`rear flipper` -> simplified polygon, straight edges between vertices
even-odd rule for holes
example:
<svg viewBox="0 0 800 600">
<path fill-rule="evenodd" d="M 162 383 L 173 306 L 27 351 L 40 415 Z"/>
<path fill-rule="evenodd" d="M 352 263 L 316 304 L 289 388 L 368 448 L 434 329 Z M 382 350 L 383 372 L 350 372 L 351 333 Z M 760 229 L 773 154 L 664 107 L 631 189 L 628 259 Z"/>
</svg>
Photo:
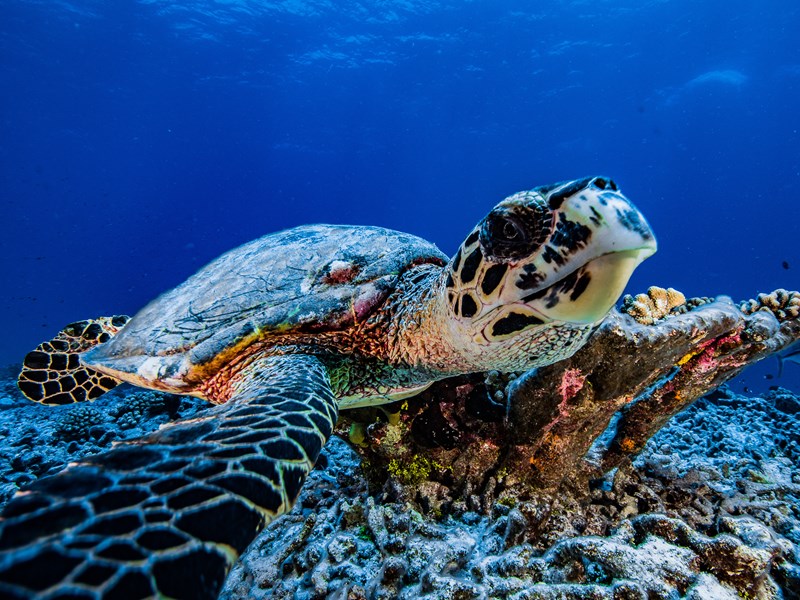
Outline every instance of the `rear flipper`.
<svg viewBox="0 0 800 600">
<path fill-rule="evenodd" d="M 39 480 L 13 498 L 0 515 L 0 598 L 89 598 L 100 599 L 162 597 L 200 600 L 217 598 L 231 565 L 267 523 L 290 508 L 336 422 L 337 408 L 325 369 L 315 357 L 300 355 L 256 358 L 221 386 L 219 399 L 231 398 L 199 418 L 169 426 L 145 438 L 120 444 L 109 452 L 92 457 L 54 476 Z"/>
<path fill-rule="evenodd" d="M 79 355 L 84 352 L 111 339 L 131 318 L 127 316 L 120 315 L 81 321 L 68 325 L 51 340 L 43 343 L 25 357 L 22 370 L 18 378 L 18 387 L 25 396 L 31 400 L 47 404 L 59 405 L 94 399 L 120 384 L 121 381 L 82 365 Z"/>
</svg>

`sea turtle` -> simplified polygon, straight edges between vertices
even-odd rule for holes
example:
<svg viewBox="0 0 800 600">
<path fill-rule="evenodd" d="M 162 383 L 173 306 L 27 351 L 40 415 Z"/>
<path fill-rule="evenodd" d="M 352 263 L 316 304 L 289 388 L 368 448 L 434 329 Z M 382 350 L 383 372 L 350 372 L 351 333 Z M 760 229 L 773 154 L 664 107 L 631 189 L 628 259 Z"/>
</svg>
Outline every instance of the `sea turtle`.
<svg viewBox="0 0 800 600">
<path fill-rule="evenodd" d="M 436 380 L 469 372 L 521 370 L 552 363 L 574 354 L 615 303 L 637 265 L 656 250 L 655 238 L 644 218 L 608 178 L 594 177 L 535 188 L 506 197 L 473 229 L 450 261 L 433 245 L 414 236 L 377 227 L 311 225 L 270 234 L 224 254 L 182 284 L 153 301 L 132 318 L 110 317 L 74 323 L 26 356 L 18 387 L 30 400 L 58 404 L 91 399 L 122 382 L 173 393 L 194 395 L 218 405 L 199 418 L 177 423 L 83 461 L 20 492 L 4 509 L 0 526 L 0 594 L 5 597 L 74 598 L 162 597 L 199 599 L 216 597 L 232 564 L 265 525 L 291 507 L 336 422 L 339 409 L 386 402 L 419 392 Z"/>
</svg>

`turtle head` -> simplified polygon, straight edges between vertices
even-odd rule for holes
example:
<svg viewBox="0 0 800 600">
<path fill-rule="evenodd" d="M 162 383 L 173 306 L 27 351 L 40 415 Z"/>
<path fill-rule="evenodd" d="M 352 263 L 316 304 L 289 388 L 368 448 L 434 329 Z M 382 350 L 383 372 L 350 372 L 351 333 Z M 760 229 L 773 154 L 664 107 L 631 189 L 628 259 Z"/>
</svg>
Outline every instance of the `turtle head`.
<svg viewBox="0 0 800 600">
<path fill-rule="evenodd" d="M 445 285 L 453 335 L 471 340 L 486 354 L 492 344 L 507 355 L 512 347 L 526 348 L 535 352 L 541 348 L 538 336 L 549 334 L 556 328 L 585 332 L 584 338 L 615 304 L 636 267 L 656 251 L 656 241 L 650 228 L 642 215 L 608 178 L 594 177 L 540 187 L 512 195 L 500 202 L 472 231 L 449 264 Z"/>
</svg>

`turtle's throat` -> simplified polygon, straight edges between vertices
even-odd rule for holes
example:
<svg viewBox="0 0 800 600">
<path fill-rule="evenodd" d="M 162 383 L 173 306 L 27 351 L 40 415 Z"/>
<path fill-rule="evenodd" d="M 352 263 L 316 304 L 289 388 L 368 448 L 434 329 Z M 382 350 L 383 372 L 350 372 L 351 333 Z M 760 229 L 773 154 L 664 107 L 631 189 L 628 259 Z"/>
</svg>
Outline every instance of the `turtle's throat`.
<svg viewBox="0 0 800 600">
<path fill-rule="evenodd" d="M 456 348 L 450 326 L 452 318 L 447 301 L 446 284 L 449 266 L 443 269 L 429 265 L 423 265 L 407 272 L 402 278 L 393 304 L 390 309 L 392 313 L 388 330 L 388 356 L 391 363 L 424 370 L 434 376 L 438 373 L 443 377 L 465 372 L 463 358 Z"/>
</svg>

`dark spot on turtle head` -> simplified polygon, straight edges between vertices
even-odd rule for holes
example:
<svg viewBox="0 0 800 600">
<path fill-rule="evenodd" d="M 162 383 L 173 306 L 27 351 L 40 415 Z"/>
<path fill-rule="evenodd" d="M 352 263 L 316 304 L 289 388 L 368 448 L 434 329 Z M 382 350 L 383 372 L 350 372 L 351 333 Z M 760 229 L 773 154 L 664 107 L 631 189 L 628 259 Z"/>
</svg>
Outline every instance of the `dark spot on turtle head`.
<svg viewBox="0 0 800 600">
<path fill-rule="evenodd" d="M 587 226 L 570 220 L 561 212 L 555 231 L 552 236 L 550 243 L 557 247 L 561 247 L 571 251 L 584 247 L 592 235 L 592 230 Z"/>
<path fill-rule="evenodd" d="M 532 315 L 527 315 L 513 312 L 493 324 L 492 329 L 492 336 L 499 336 L 508 335 L 522 330 L 530 326 L 543 324 L 542 320 Z"/>
<path fill-rule="evenodd" d="M 454 288 L 454 281 L 453 277 L 452 272 L 448 272 L 448 274 L 446 282 L 446 287 L 451 290 Z"/>
<path fill-rule="evenodd" d="M 457 272 L 460 266 L 462 257 L 462 252 L 460 247 L 453 260 L 452 266 L 452 270 Z"/>
<path fill-rule="evenodd" d="M 619 221 L 622 226 L 641 235 L 643 239 L 647 240 L 652 239 L 653 235 L 649 227 L 643 219 L 641 214 L 637 210 L 630 208 L 623 210 L 617 208 L 616 213 Z"/>
<path fill-rule="evenodd" d="M 474 316 L 478 311 L 478 307 L 476 302 L 473 297 L 469 294 L 464 294 L 461 300 L 461 315 L 466 318 L 470 318 Z"/>
<path fill-rule="evenodd" d="M 25 357 L 23 365 L 32 369 L 48 369 L 50 362 L 50 358 L 49 354 L 34 350 L 36 351 L 29 352 Z"/>
<path fill-rule="evenodd" d="M 70 336 L 76 337 L 80 335 L 86 327 L 89 322 L 85 320 L 71 323 L 64 327 L 63 332 Z"/>
<path fill-rule="evenodd" d="M 483 257 L 480 247 L 479 247 L 469 254 L 465 260 L 460 274 L 460 278 L 463 284 L 469 283 L 474 279 L 476 272 L 482 261 Z"/>
<path fill-rule="evenodd" d="M 64 371 L 67 367 L 67 355 L 60 352 L 50 355 L 50 368 L 56 371 Z"/>
<path fill-rule="evenodd" d="M 25 380 L 19 380 L 17 385 L 24 396 L 34 401 L 39 401 L 44 398 L 45 394 L 41 384 Z"/>
<path fill-rule="evenodd" d="M 87 326 L 83 331 L 81 335 L 84 339 L 89 340 L 97 340 L 103 332 L 101 325 L 95 322 Z"/>
<path fill-rule="evenodd" d="M 538 287 L 545 279 L 545 275 L 537 272 L 536 266 L 533 264 L 528 264 L 523 267 L 523 271 L 515 285 L 520 289 L 525 290 Z"/>
<path fill-rule="evenodd" d="M 570 300 L 573 301 L 577 300 L 586 290 L 588 286 L 591 281 L 591 276 L 589 272 L 583 272 L 578 278 L 572 291 L 570 295 Z"/>
<path fill-rule="evenodd" d="M 479 235 L 479 230 L 477 229 L 471 233 L 466 239 L 463 245 L 466 248 L 474 244 L 478 241 Z"/>
<path fill-rule="evenodd" d="M 502 281 L 503 280 L 508 268 L 507 264 L 499 263 L 500 264 L 495 264 L 488 268 L 484 275 L 483 280 L 481 283 L 481 288 L 484 294 L 488 296 L 494 292 Z"/>
<path fill-rule="evenodd" d="M 35 370 L 26 370 L 21 373 L 19 381 L 30 381 L 38 383 L 43 383 L 49 379 L 49 374 L 47 370 L 41 369 L 37 369 Z"/>
<path fill-rule="evenodd" d="M 52 349 L 56 351 L 65 352 L 69 350 L 69 345 L 65 340 L 59 339 L 55 339 L 50 341 L 50 345 Z"/>
<path fill-rule="evenodd" d="M 566 262 L 566 259 L 559 253 L 549 245 L 547 245 L 542 255 L 542 257 L 548 264 L 553 263 L 559 266 L 563 266 Z"/>
<path fill-rule="evenodd" d="M 121 327 L 125 325 L 130 319 L 130 317 L 123 315 L 117 315 L 112 318 L 111 322 L 114 327 Z"/>
<path fill-rule="evenodd" d="M 576 271 L 568 275 L 555 285 L 551 286 L 549 295 L 547 296 L 545 304 L 546 308 L 553 308 L 559 303 L 563 295 L 573 292 L 578 281 L 578 272 Z"/>
<path fill-rule="evenodd" d="M 618 187 L 614 181 L 608 178 L 600 177 L 594 177 L 589 183 L 589 185 L 598 189 L 603 190 L 608 189 L 614 191 L 618 191 Z"/>
<path fill-rule="evenodd" d="M 552 188 L 550 194 L 547 198 L 549 207 L 553 210 L 559 209 L 562 205 L 564 201 L 573 195 L 585 189 L 591 183 L 593 178 L 586 178 L 570 182 L 559 184 L 562 187 Z"/>
</svg>

